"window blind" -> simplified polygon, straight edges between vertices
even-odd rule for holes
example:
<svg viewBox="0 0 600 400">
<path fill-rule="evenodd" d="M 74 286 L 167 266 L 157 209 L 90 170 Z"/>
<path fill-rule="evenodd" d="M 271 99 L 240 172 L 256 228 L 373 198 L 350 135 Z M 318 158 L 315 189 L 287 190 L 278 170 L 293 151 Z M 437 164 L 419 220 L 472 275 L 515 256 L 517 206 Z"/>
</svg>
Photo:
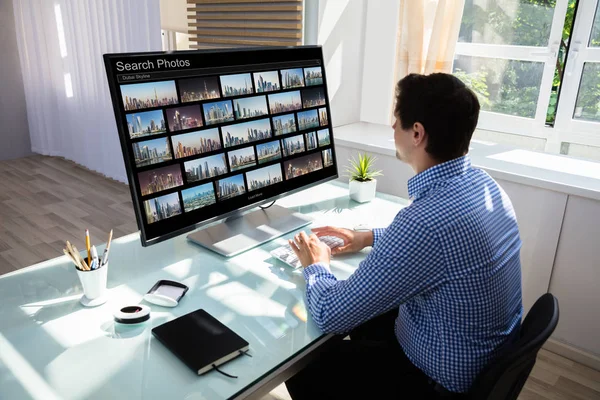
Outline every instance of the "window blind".
<svg viewBox="0 0 600 400">
<path fill-rule="evenodd" d="M 275 46 L 292 46 L 302 44 L 302 12 L 303 4 L 302 0 L 264 0 L 260 1 L 250 0 L 187 0 L 188 6 L 188 32 L 190 36 L 190 48 L 198 49 L 222 47 Z"/>
</svg>

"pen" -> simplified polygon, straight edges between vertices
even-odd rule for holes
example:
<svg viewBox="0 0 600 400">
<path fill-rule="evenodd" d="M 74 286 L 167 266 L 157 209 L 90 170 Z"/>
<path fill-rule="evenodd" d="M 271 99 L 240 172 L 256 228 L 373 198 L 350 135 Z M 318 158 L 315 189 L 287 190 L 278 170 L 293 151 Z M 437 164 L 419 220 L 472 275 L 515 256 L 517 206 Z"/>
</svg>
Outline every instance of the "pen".
<svg viewBox="0 0 600 400">
<path fill-rule="evenodd" d="M 89 231 L 87 228 L 85 232 L 86 234 L 86 240 L 87 258 L 87 264 L 90 265 L 91 265 L 92 258 L 91 260 L 90 238 Z"/>
<path fill-rule="evenodd" d="M 95 266 L 91 269 L 96 269 L 98 266 L 98 254 L 95 245 L 91 247 L 92 264 Z"/>
</svg>

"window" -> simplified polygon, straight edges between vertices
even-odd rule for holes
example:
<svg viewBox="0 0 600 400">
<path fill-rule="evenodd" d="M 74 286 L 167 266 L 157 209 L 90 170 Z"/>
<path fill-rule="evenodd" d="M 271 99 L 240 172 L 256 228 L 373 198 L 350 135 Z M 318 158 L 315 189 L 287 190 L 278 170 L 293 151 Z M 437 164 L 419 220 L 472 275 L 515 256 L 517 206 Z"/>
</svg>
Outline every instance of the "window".
<svg viewBox="0 0 600 400">
<path fill-rule="evenodd" d="M 563 93 L 561 95 L 557 110 L 557 114 L 555 127 L 564 153 L 584 150 L 581 146 L 589 146 L 600 147 L 600 1 L 579 1 L 565 73 Z"/>
<path fill-rule="evenodd" d="M 453 73 L 466 83 L 477 93 L 482 107 L 479 128 L 496 134 L 497 141 L 559 153 L 577 155 L 578 146 L 600 146 L 600 16 L 598 0 L 467 0 L 464 9 L 453 68 Z M 589 157 L 594 155 L 587 149 L 585 155 Z M 596 158 L 600 159 L 600 147 Z"/>
</svg>

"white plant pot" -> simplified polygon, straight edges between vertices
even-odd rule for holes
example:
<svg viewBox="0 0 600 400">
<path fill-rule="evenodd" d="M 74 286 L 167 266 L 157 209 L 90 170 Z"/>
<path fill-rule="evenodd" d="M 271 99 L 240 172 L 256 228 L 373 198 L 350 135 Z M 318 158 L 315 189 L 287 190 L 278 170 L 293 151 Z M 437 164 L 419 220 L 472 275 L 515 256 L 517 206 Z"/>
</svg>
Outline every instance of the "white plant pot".
<svg viewBox="0 0 600 400">
<path fill-rule="evenodd" d="M 377 180 L 373 178 L 371 181 L 363 182 L 356 181 L 354 180 L 349 182 L 349 194 L 351 199 L 357 202 L 362 203 L 370 201 L 375 197 Z"/>
</svg>

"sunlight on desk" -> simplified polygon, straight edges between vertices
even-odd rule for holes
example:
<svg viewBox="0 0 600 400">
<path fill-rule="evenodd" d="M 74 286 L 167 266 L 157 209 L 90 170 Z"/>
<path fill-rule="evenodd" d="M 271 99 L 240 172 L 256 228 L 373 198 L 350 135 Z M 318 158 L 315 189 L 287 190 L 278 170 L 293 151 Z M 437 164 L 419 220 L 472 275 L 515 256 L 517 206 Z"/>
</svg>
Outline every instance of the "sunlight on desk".
<svg viewBox="0 0 600 400">
<path fill-rule="evenodd" d="M 208 282 L 204 285 L 197 288 L 198 289 L 202 290 L 210 287 L 218 285 L 228 280 L 228 276 L 225 275 L 219 272 L 211 272 L 210 274 L 209 272 Z"/>
<path fill-rule="evenodd" d="M 91 309 L 83 308 L 78 303 L 80 295 L 73 301 L 73 308 L 67 313 L 61 316 L 54 318 L 54 314 L 61 314 L 65 312 L 64 308 L 55 310 L 50 307 L 45 308 L 36 313 L 34 319 L 40 323 L 43 330 L 61 346 L 65 348 L 75 347 L 98 338 L 106 336 L 106 332 L 101 329 L 102 322 L 112 321 L 112 309 L 119 307 L 129 299 L 136 299 L 139 301 L 142 295 L 125 285 L 112 289 L 116 292 L 111 293 L 113 299 L 108 301 L 109 307 L 105 308 L 99 307 Z M 47 310 L 46 315 L 42 312 Z"/>
<path fill-rule="evenodd" d="M 120 374 L 123 367 L 136 360 L 136 354 L 143 355 L 143 346 L 150 346 L 146 336 L 141 335 L 133 338 L 117 340 L 103 336 L 74 347 L 68 348 L 49 363 L 45 369 L 48 382 L 61 393 L 69 393 L 69 398 L 76 399 L 87 399 L 101 387 L 109 384 L 115 375 Z M 106 351 L 102 343 L 107 341 L 113 341 L 110 353 Z M 80 371 L 76 376 L 64 373 L 68 370 Z M 72 384 L 75 378 L 80 382 L 76 385 Z M 102 364 L 102 368 L 97 367 Z"/>
<path fill-rule="evenodd" d="M 77 294 L 75 295 L 62 297 L 45 301 L 31 303 L 20 306 L 21 310 L 28 316 L 33 317 L 41 310 L 45 307 L 59 305 L 65 303 L 72 303 L 77 301 L 81 298 L 81 294 Z"/>
<path fill-rule="evenodd" d="M 184 279 L 190 274 L 192 265 L 192 260 L 189 258 L 172 264 L 164 268 L 163 270 L 173 276 L 175 280 L 180 279 Z"/>
<path fill-rule="evenodd" d="M 33 399 L 38 400 L 59 400 L 60 398 L 57 394 L 25 359 L 21 355 L 4 336 L 0 332 L 0 360 L 13 375 Z"/>
<path fill-rule="evenodd" d="M 224 285 L 208 289 L 206 293 L 210 297 L 226 306 L 241 315 L 256 316 L 283 317 L 286 307 L 281 304 L 246 286 L 239 282 L 231 282 Z"/>
</svg>

